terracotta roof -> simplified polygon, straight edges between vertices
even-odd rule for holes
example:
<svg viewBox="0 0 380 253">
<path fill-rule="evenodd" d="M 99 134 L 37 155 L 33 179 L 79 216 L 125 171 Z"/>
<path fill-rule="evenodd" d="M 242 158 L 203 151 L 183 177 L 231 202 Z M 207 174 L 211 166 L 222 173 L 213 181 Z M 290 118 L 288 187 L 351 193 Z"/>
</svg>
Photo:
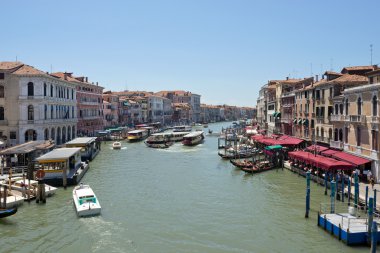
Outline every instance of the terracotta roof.
<svg viewBox="0 0 380 253">
<path fill-rule="evenodd" d="M 369 66 L 358 66 L 344 67 L 342 70 L 343 73 L 343 70 L 352 71 L 352 70 L 356 70 L 371 71 L 375 69 L 375 66 L 371 65 L 367 65 Z"/>
<path fill-rule="evenodd" d="M 6 71 L 14 69 L 18 67 L 22 67 L 20 66 L 25 65 L 21 62 L 0 62 L 0 70 L 4 70 Z"/>
<path fill-rule="evenodd" d="M 359 75 L 355 75 L 345 74 L 333 80 L 327 82 L 330 86 L 330 84 L 334 85 L 339 84 L 352 85 L 363 84 L 367 84 L 368 82 L 368 78 L 364 76 Z"/>
<path fill-rule="evenodd" d="M 380 74 L 380 68 L 375 70 L 374 70 L 367 73 L 365 74 L 368 76 Z"/>
<path fill-rule="evenodd" d="M 72 82 L 78 82 L 76 83 L 80 82 L 80 81 L 74 78 L 69 75 L 66 74 L 66 79 L 65 77 L 65 73 L 63 72 L 54 72 L 56 73 L 51 73 L 51 75 L 60 79 Z"/>
<path fill-rule="evenodd" d="M 332 71 L 327 71 L 323 74 L 328 75 L 335 75 L 340 76 L 344 74 Z"/>
</svg>

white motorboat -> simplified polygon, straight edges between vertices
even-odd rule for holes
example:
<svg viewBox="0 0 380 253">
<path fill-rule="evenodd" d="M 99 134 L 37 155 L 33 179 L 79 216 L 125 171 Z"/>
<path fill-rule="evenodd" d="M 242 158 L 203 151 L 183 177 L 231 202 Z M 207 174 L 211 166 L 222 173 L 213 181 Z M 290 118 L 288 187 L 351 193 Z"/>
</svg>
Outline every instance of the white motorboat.
<svg viewBox="0 0 380 253">
<path fill-rule="evenodd" d="M 73 190 L 73 199 L 77 214 L 80 217 L 98 215 L 101 211 L 101 207 L 99 202 L 95 194 L 89 185 L 85 185 L 81 183 L 80 185 L 75 187 Z"/>
<path fill-rule="evenodd" d="M 112 145 L 113 149 L 121 149 L 121 145 L 122 147 L 121 142 L 114 142 Z"/>
</svg>

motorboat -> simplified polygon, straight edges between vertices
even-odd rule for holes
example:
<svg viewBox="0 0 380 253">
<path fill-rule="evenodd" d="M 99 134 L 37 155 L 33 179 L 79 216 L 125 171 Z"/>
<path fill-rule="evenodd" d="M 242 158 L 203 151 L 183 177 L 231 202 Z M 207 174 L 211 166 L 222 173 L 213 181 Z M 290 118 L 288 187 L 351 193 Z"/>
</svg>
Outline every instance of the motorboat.
<svg viewBox="0 0 380 253">
<path fill-rule="evenodd" d="M 172 145 L 173 145 L 173 142 L 169 139 L 173 136 L 172 135 L 171 133 L 154 133 L 156 134 L 152 134 L 144 143 L 149 147 L 154 148 L 167 148 Z"/>
<path fill-rule="evenodd" d="M 188 146 L 192 146 L 197 145 L 203 142 L 204 138 L 203 131 L 194 131 L 196 132 L 192 132 L 184 136 L 183 139 L 182 144 Z"/>
<path fill-rule="evenodd" d="M 121 142 L 116 141 L 116 142 L 113 143 L 112 146 L 113 149 L 121 149 L 121 145 L 122 147 Z"/>
<path fill-rule="evenodd" d="M 101 206 L 95 194 L 89 185 L 85 185 L 81 183 L 80 185 L 75 187 L 73 190 L 73 200 L 77 215 L 80 217 L 90 216 L 97 215 L 101 213 Z"/>
</svg>

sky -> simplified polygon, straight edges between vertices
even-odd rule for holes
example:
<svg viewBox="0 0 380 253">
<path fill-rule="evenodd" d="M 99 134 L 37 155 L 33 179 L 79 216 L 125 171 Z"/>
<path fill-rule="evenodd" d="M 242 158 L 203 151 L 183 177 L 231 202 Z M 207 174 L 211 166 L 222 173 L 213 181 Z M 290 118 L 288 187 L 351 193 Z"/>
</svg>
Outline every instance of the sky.
<svg viewBox="0 0 380 253">
<path fill-rule="evenodd" d="M 187 90 L 201 95 L 201 102 L 209 104 L 226 104 L 242 106 L 255 106 L 260 86 L 274 79 L 301 78 L 323 74 L 327 70 L 340 71 L 344 66 L 367 65 L 371 63 L 370 45 L 373 44 L 372 63 L 380 65 L 380 35 L 379 20 L 380 0 L 353 1 L 349 0 L 228 0 L 174 0 L 102 1 L 92 0 L 38 1 L 21 0 L 17 1 L 4 1 L 1 6 L 0 61 L 19 61 L 45 71 L 68 71 L 77 76 L 88 76 L 90 81 L 96 82 L 111 91 L 132 90 L 158 91 L 163 90 Z"/>
</svg>

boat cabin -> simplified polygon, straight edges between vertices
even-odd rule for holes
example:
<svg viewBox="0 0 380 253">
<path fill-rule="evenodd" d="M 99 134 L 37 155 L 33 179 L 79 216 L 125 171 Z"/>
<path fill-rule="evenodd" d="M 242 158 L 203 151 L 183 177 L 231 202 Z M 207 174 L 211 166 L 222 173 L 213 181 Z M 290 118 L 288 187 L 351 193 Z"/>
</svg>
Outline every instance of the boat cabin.
<svg viewBox="0 0 380 253">
<path fill-rule="evenodd" d="M 129 141 L 140 141 L 147 137 L 148 135 L 148 131 L 144 129 L 140 129 L 138 130 L 129 131 L 128 133 L 128 137 L 127 137 Z"/>
<path fill-rule="evenodd" d="M 42 156 L 37 158 L 37 163 L 38 169 L 43 170 L 45 174 L 43 180 L 45 183 L 56 186 L 74 185 L 78 183 L 88 169 L 88 164 L 82 163 L 81 160 L 81 152 L 82 148 L 78 147 L 73 148 L 59 148 L 52 151 Z"/>
<path fill-rule="evenodd" d="M 100 150 L 101 144 L 99 140 L 95 137 L 80 137 L 66 143 L 65 146 L 68 148 L 78 147 L 81 148 L 81 157 L 82 161 L 93 160 L 99 152 Z"/>
<path fill-rule="evenodd" d="M 173 128 L 173 132 L 190 132 L 192 131 L 192 127 L 190 126 L 183 125 L 181 126 L 176 126 Z"/>
</svg>

